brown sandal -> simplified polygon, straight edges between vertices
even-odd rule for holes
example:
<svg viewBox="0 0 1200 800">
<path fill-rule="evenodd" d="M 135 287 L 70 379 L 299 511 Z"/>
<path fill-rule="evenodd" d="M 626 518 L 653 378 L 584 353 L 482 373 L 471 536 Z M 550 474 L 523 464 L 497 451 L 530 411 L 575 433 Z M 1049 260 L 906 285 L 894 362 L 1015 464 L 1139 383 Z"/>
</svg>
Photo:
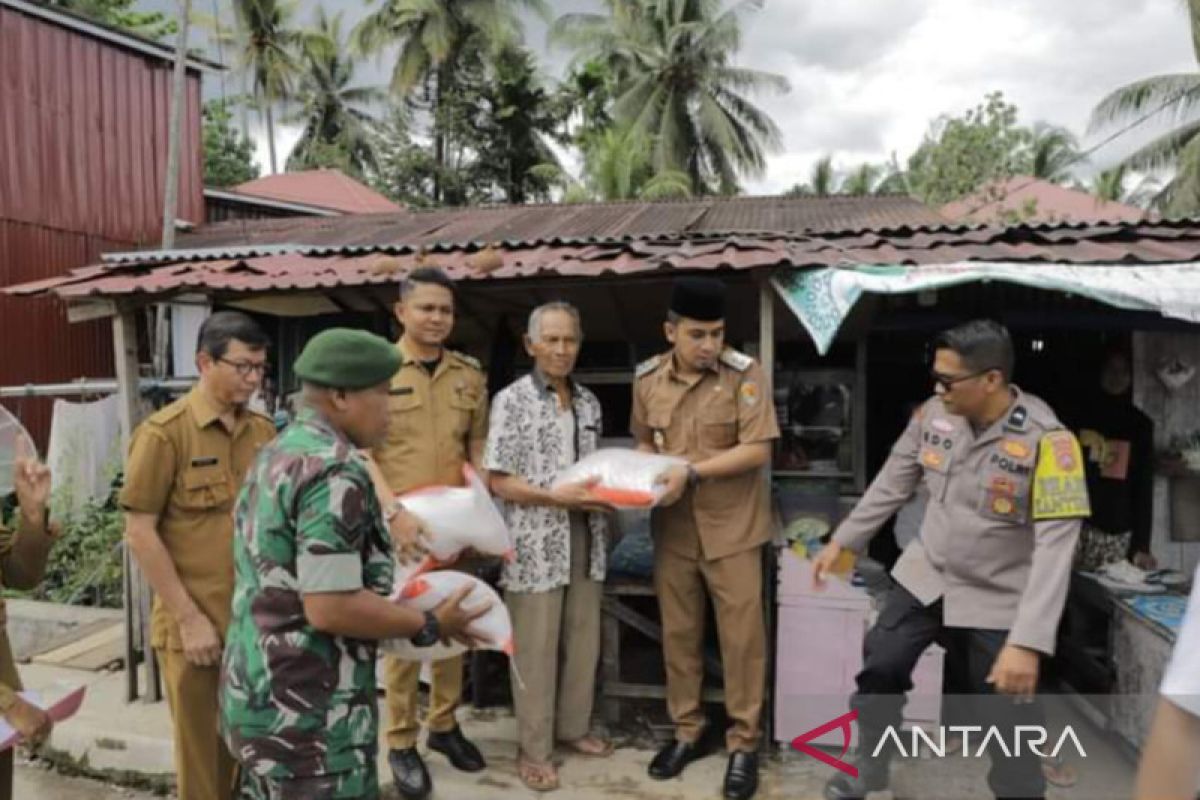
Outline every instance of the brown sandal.
<svg viewBox="0 0 1200 800">
<path fill-rule="evenodd" d="M 518 775 L 524 785 L 531 790 L 539 792 L 546 792 L 553 791 L 559 788 L 559 779 L 554 765 L 550 763 L 540 763 L 527 759 L 524 755 L 520 755 L 517 764 Z"/>
<path fill-rule="evenodd" d="M 590 735 L 586 735 L 579 739 L 561 743 L 567 750 L 576 755 L 591 758 L 606 758 L 614 752 L 613 742 Z"/>
</svg>

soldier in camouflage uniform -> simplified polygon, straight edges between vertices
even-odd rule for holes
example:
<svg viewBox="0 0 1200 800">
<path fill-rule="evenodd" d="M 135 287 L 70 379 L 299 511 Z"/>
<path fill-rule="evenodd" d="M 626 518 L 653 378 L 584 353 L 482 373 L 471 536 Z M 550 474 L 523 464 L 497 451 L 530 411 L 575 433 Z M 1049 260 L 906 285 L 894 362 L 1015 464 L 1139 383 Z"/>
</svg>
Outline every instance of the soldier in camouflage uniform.
<svg viewBox="0 0 1200 800">
<path fill-rule="evenodd" d="M 305 387 L 305 408 L 276 441 L 263 449 L 248 477 L 236 508 L 234 617 L 227 636 L 221 688 L 221 732 L 242 769 L 241 799 L 292 800 L 379 797 L 375 765 L 378 736 L 375 663 L 377 638 L 404 638 L 426 646 L 446 637 L 462 638 L 465 625 L 485 611 L 459 608 L 464 592 L 426 615 L 388 602 L 393 583 L 392 552 L 385 514 L 375 493 L 364 456 L 359 451 L 381 441 L 388 424 L 388 382 L 400 365 L 399 353 L 385 340 L 362 331 L 333 329 L 313 337 L 294 366 Z"/>
</svg>

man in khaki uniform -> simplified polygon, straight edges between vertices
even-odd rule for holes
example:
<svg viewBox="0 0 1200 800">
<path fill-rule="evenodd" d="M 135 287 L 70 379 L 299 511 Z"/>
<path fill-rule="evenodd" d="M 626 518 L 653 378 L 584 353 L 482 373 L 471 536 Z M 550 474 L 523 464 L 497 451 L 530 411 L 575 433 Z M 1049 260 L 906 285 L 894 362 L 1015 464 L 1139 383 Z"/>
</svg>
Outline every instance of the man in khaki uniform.
<svg viewBox="0 0 1200 800">
<path fill-rule="evenodd" d="M 27 590 L 35 588 L 42 578 L 51 547 L 59 532 L 56 526 L 47 523 L 47 506 L 50 490 L 50 476 L 48 470 L 19 450 L 14 470 L 14 487 L 18 503 L 18 514 L 15 533 L 0 522 L 0 592 L 5 588 Z M 0 716 L 34 748 L 46 739 L 52 729 L 52 721 L 44 711 L 18 695 L 22 688 L 5 628 L 6 618 L 4 599 L 0 594 Z M 9 748 L 0 754 L 0 800 L 11 800 L 13 793 L 13 748 Z"/>
<path fill-rule="evenodd" d="M 937 339 L 933 377 L 937 394 L 916 413 L 870 488 L 815 561 L 815 576 L 820 583 L 845 549 L 861 552 L 883 523 L 907 501 L 922 481 L 930 494 L 919 537 L 908 545 L 893 570 L 895 584 L 864 644 L 864 662 L 850 706 L 859 713 L 858 778 L 840 772 L 825 786 L 828 799 L 858 798 L 887 787 L 891 749 L 883 738 L 890 727 L 898 731 L 913 666 L 932 641 L 941 640 L 972 698 L 956 698 L 973 723 L 998 729 L 1011 749 L 1017 725 L 1041 725 L 1041 710 L 1035 699 L 1041 655 L 1052 655 L 1081 521 L 1090 514 L 1080 446 L 1044 402 L 1008 383 L 1015 361 L 1008 331 L 995 322 L 975 321 L 946 332 Z M 1045 784 L 1038 756 L 1027 747 L 1011 754 L 991 745 L 988 784 L 997 797 L 1042 797 Z"/>
<path fill-rule="evenodd" d="M 439 269 L 426 267 L 417 269 L 405 279 L 395 311 L 404 331 L 398 344 L 403 364 L 392 381 L 389 428 L 386 442 L 372 452 L 391 491 L 397 495 L 429 485 L 462 486 L 465 463 L 480 464 L 487 435 L 487 403 L 486 376 L 475 359 L 443 348 L 455 322 L 453 282 Z M 432 792 L 432 782 L 417 748 L 420 662 L 384 657 L 384 680 L 389 717 L 388 738 L 389 761 L 398 791 L 409 800 L 419 800 Z M 463 665 L 461 656 L 433 663 L 431 693 L 427 720 L 429 748 L 444 754 L 457 769 L 474 773 L 486 767 L 482 754 L 463 734 L 454 715 L 462 693 Z M 415 546 L 419 522 L 404 512 L 392 524 L 399 557 L 404 559 Z"/>
<path fill-rule="evenodd" d="M 240 312 L 218 312 L 209 317 L 200 328 L 197 357 L 200 379 L 191 392 L 147 418 L 134 432 L 119 501 L 126 512 L 126 540 L 155 593 L 152 615 L 152 644 L 159 662 L 174 725 L 175 762 L 180 800 L 216 800 L 233 797 L 235 764 L 218 734 L 218 680 L 223 641 L 229 624 L 234 577 L 232 548 L 234 503 L 244 477 L 259 449 L 274 437 L 273 422 L 245 407 L 267 371 L 267 338 L 254 321 Z"/>
<path fill-rule="evenodd" d="M 761 468 L 769 462 L 773 440 L 780 436 L 769 381 L 755 360 L 724 346 L 724 284 L 712 279 L 682 278 L 675 282 L 665 332 L 674 349 L 640 364 L 634 384 L 631 427 L 639 449 L 682 457 L 689 463 L 666 474 L 666 493 L 652 520 L 656 550 L 655 580 L 663 626 L 668 708 L 676 727 L 675 741 L 657 753 L 648 770 L 652 778 L 665 779 L 678 775 L 686 765 L 702 755 L 700 740 L 706 724 L 701 702 L 706 591 L 713 602 L 720 641 L 727 712 L 733 723 L 725 738 L 730 755 L 724 786 L 725 797 L 739 800 L 753 796 L 757 788 L 757 751 L 764 691 L 766 652 L 762 602 L 762 547 L 770 537 L 766 481 Z"/>
</svg>

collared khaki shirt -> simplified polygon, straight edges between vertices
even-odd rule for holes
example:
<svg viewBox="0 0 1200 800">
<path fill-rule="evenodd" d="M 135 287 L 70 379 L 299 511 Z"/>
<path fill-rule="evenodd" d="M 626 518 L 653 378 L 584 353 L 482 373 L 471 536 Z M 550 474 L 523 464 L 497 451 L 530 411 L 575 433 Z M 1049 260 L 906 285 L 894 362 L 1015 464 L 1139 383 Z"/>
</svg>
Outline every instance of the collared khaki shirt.
<svg viewBox="0 0 1200 800">
<path fill-rule="evenodd" d="M 185 589 L 223 637 L 229 624 L 234 577 L 232 548 L 234 503 L 244 478 L 260 448 L 275 437 L 273 421 L 252 411 L 242 410 L 232 431 L 227 430 L 214 406 L 198 386 L 184 396 L 147 418 L 134 432 L 126 465 L 124 485 L 118 501 L 127 512 L 153 514 L 158 518 L 157 530 Z M 152 647 L 182 649 L 179 627 L 156 596 L 152 616 Z"/>
<path fill-rule="evenodd" d="M 0 521 L 0 630 L 6 622 L 6 609 L 2 592 L 4 588 L 27 590 L 33 589 L 41 582 L 54 537 L 40 526 L 31 529 L 23 518 L 18 516 L 15 531 L 8 528 Z M 15 700 L 15 693 L 22 688 L 9 647 L 5 646 L 0 649 L 0 713 L 10 708 Z"/>
<path fill-rule="evenodd" d="M 894 447 L 888 461 L 833 538 L 844 546 L 859 551 L 923 481 L 930 494 L 919 537 L 907 546 L 892 575 L 926 606 L 943 597 L 943 619 L 946 626 L 1009 630 L 1008 642 L 1053 655 L 1057 628 L 1068 588 L 1073 555 L 1081 520 L 1090 514 L 1081 452 L 1077 441 L 1043 401 L 1013 386 L 1013 401 L 1005 416 L 977 435 L 965 419 L 948 413 L 939 397 L 931 398 L 914 417 Z"/>
<path fill-rule="evenodd" d="M 386 443 L 374 449 L 373 455 L 392 491 L 401 494 L 417 488 L 434 485 L 463 486 L 463 466 L 469 462 L 471 444 L 486 442 L 488 427 L 488 402 L 485 375 L 477 360 L 447 349 L 432 375 L 398 343 L 403 365 L 392 380 L 389 402 L 390 420 Z"/>
<path fill-rule="evenodd" d="M 633 390 L 631 430 L 638 443 L 652 445 L 656 452 L 683 457 L 697 463 L 743 444 L 773 441 L 780 436 L 770 384 L 758 363 L 746 355 L 727 349 L 712 370 L 702 375 L 685 376 L 679 372 L 672 352 L 649 359 L 638 367 Z M 715 560 L 764 544 L 771 536 L 766 477 L 760 469 L 729 477 L 702 481 L 695 489 L 689 488 L 675 505 L 654 510 L 652 524 L 661 545 L 686 556 Z"/>
</svg>

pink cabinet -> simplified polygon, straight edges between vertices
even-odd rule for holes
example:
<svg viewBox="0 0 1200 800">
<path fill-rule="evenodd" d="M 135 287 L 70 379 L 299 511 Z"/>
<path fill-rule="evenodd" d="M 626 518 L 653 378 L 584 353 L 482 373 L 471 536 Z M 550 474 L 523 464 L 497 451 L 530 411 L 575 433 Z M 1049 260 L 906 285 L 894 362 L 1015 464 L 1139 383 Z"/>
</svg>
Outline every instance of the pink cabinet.
<svg viewBox="0 0 1200 800">
<path fill-rule="evenodd" d="M 831 579 L 821 592 L 812 587 L 810 563 L 785 549 L 780 552 L 776 654 L 775 717 L 776 740 L 784 743 L 849 711 L 848 701 L 855 688 L 854 678 L 861 668 L 863 640 L 871 615 L 871 600 L 865 591 L 838 579 Z M 905 725 L 936 726 L 940 714 L 943 650 L 934 644 L 922 656 L 913 674 L 914 686 L 905 709 Z M 811 742 L 839 749 L 842 745 L 842 730 L 836 729 Z M 858 726 L 851 726 L 856 737 Z"/>
</svg>

